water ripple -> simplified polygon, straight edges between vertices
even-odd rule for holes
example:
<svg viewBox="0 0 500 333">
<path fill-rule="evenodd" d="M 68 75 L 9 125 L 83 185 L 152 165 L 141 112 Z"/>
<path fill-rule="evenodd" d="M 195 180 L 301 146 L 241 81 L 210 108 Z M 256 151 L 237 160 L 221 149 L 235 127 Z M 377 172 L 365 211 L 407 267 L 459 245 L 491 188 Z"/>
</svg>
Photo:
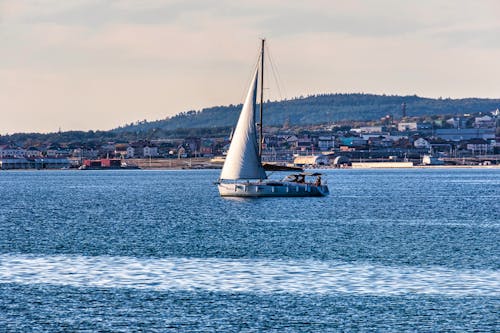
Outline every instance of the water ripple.
<svg viewBox="0 0 500 333">
<path fill-rule="evenodd" d="M 79 287 L 124 288 L 169 291 L 182 290 L 186 291 L 199 290 L 222 292 L 319 294 L 392 295 L 414 294 L 456 296 L 500 296 L 500 272 L 492 270 L 461 270 L 438 267 L 392 266 L 349 263 L 331 261 L 297 260 L 230 259 L 210 258 L 181 258 L 145 259 L 129 257 L 97 256 L 93 257 L 79 256 L 42 256 L 11 254 L 1 254 L 0 259 L 0 283 L 65 285 Z"/>
</svg>

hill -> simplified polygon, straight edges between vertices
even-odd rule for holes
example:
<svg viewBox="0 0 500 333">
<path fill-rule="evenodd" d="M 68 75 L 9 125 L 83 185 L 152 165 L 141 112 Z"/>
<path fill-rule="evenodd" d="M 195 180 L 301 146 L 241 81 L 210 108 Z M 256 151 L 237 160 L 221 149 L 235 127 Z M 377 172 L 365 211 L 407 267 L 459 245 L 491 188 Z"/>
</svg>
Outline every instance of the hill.
<svg viewBox="0 0 500 333">
<path fill-rule="evenodd" d="M 265 104 L 265 125 L 281 126 L 287 121 L 291 125 L 309 125 L 342 121 L 366 121 L 377 120 L 387 115 L 391 115 L 400 119 L 402 115 L 402 103 L 406 104 L 406 114 L 411 117 L 451 114 L 459 114 L 491 111 L 500 107 L 500 99 L 488 99 L 474 98 L 458 99 L 442 98 L 436 99 L 419 97 L 415 95 L 409 96 L 362 94 L 358 92 L 349 94 L 326 94 L 303 97 L 280 101 L 270 101 Z M 118 128 L 112 131 L 119 132 L 139 132 L 150 131 L 155 129 L 169 131 L 178 129 L 231 127 L 236 123 L 241 105 L 231 105 L 227 106 L 217 106 L 195 111 L 183 112 L 172 117 L 152 122 L 144 121 Z"/>
<path fill-rule="evenodd" d="M 458 99 L 442 98 L 436 99 L 414 96 L 395 96 L 364 94 L 323 94 L 296 98 L 288 100 L 266 102 L 264 122 L 266 126 L 281 126 L 286 122 L 293 126 L 303 126 L 345 121 L 377 121 L 389 114 L 397 119 L 402 118 L 402 103 L 406 103 L 406 112 L 408 117 L 415 117 L 471 114 L 490 111 L 500 108 L 500 99 L 486 99 L 474 98 Z M 214 137 L 227 136 L 235 125 L 242 105 L 230 105 L 206 108 L 201 110 L 184 112 L 162 120 L 138 122 L 107 131 L 71 131 L 45 134 L 37 133 L 22 133 L 0 136 L 0 145 L 8 144 L 25 147 L 34 146 L 49 146 L 55 144 L 63 144 L 67 147 L 72 148 L 82 147 L 95 148 L 100 147 L 103 142 L 126 142 L 167 138 L 206 137 Z"/>
</svg>

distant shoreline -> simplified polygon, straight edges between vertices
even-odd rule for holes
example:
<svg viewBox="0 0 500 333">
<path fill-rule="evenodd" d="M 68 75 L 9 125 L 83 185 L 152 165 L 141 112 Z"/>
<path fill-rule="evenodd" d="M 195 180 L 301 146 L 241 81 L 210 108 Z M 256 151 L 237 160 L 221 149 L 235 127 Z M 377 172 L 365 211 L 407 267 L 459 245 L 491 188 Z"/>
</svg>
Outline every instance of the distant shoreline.
<svg viewBox="0 0 500 333">
<path fill-rule="evenodd" d="M 335 169 L 364 170 L 368 169 L 372 170 L 379 169 L 379 170 L 402 169 L 500 169 L 500 165 L 489 165 L 485 166 L 475 165 L 427 165 L 429 166 L 421 165 L 415 165 L 411 167 L 376 167 L 378 168 L 370 167 L 362 167 L 354 168 L 350 167 L 344 168 L 324 168 L 327 169 Z"/>
<path fill-rule="evenodd" d="M 500 165 L 416 165 L 412 166 L 391 167 L 371 166 L 358 166 L 353 168 L 349 166 L 340 168 L 329 166 L 322 166 L 315 168 L 306 168 L 303 170 L 385 170 L 420 169 L 500 169 Z M 191 166 L 187 163 L 173 163 L 171 166 L 157 163 L 151 163 L 151 165 L 141 165 L 137 170 L 211 170 L 209 169 L 220 170 L 223 166 L 214 164 L 210 165 L 191 164 Z M 81 172 L 90 171 L 121 170 L 134 170 L 132 169 L 122 169 L 108 168 L 85 170 L 79 170 L 76 168 L 62 169 L 0 169 L 0 171 L 27 171 L 25 172 L 34 171 L 77 171 Z"/>
</svg>

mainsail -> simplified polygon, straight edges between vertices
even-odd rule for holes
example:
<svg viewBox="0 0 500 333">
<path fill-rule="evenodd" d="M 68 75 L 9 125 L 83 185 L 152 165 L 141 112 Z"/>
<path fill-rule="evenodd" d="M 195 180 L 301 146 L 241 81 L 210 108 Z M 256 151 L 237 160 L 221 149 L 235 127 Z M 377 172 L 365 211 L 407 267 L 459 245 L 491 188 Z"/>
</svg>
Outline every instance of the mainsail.
<svg viewBox="0 0 500 333">
<path fill-rule="evenodd" d="M 256 99 L 258 76 L 258 68 L 255 73 L 243 106 L 240 115 L 226 158 L 221 174 L 220 179 L 230 180 L 245 179 L 266 179 L 267 177 L 264 169 L 262 166 L 257 143 L 257 133 L 255 125 L 255 115 Z"/>
</svg>

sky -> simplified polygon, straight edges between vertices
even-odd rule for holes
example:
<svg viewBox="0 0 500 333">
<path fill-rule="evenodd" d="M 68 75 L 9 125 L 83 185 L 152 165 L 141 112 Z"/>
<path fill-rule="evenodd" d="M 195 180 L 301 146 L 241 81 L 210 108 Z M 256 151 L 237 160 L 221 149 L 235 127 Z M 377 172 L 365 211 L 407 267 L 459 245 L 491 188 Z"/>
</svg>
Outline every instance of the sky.
<svg viewBox="0 0 500 333">
<path fill-rule="evenodd" d="M 267 95 L 272 100 L 323 93 L 354 92 L 460 98 L 467 97 L 500 98 L 500 0 L 319 0 L 303 1 L 251 0 L 0 0 L 0 135 L 21 132 L 54 132 L 60 130 L 106 130 L 137 121 L 163 119 L 183 111 L 198 110 L 206 107 L 241 103 L 257 58 L 260 38 L 265 37 L 278 75 L 281 89 Z"/>
</svg>

